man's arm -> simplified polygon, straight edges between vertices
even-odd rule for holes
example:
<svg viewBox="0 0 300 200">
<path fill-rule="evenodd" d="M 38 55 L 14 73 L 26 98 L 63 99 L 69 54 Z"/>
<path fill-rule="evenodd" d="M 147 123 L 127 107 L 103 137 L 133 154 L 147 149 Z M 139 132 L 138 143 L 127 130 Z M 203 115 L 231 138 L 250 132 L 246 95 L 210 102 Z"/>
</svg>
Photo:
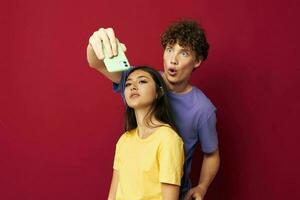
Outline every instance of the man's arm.
<svg viewBox="0 0 300 200">
<path fill-rule="evenodd" d="M 116 195 L 119 178 L 118 180 L 118 171 L 114 170 L 113 171 L 113 175 L 112 179 L 109 193 L 108 200 L 114 200 L 116 199 Z"/>
<path fill-rule="evenodd" d="M 171 184 L 163 183 L 161 184 L 162 194 L 163 200 L 178 200 L 179 194 L 179 186 Z"/>
<path fill-rule="evenodd" d="M 201 170 L 200 175 L 199 182 L 197 186 L 189 190 L 184 200 L 188 200 L 192 197 L 196 200 L 203 200 L 207 190 L 217 173 L 220 165 L 220 161 L 219 152 L 218 150 L 210 154 L 204 154 Z"/>
<path fill-rule="evenodd" d="M 112 73 L 107 71 L 106 67 L 103 61 L 104 57 L 103 49 L 102 47 L 104 44 L 106 48 L 108 53 L 109 57 L 115 56 L 118 54 L 117 49 L 117 39 L 115 36 L 113 29 L 111 28 L 103 29 L 105 28 L 100 28 L 98 31 L 94 32 L 92 36 L 89 39 L 89 43 L 87 47 L 87 60 L 89 64 L 90 67 L 95 69 L 101 73 L 109 79 L 115 83 L 119 83 L 121 78 L 121 72 L 116 72 Z M 125 45 L 121 44 L 124 51 L 126 51 L 126 49 Z"/>
</svg>

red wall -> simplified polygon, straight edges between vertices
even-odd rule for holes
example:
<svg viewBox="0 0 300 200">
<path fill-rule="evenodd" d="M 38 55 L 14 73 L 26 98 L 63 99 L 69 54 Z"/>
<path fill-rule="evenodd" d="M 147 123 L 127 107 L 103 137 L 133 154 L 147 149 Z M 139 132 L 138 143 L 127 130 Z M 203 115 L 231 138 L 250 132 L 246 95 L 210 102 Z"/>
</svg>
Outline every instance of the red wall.
<svg viewBox="0 0 300 200">
<path fill-rule="evenodd" d="M 128 49 L 127 55 L 133 65 L 146 64 L 160 68 L 162 64 L 162 52 L 159 42 L 159 35 L 169 23 L 181 17 L 188 17 L 200 20 L 206 29 L 211 46 L 209 58 L 202 68 L 194 72 L 193 83 L 202 88 L 218 108 L 218 125 L 222 163 L 219 174 L 208 192 L 206 200 L 299 199 L 299 155 L 298 142 L 299 138 L 296 114 L 300 112 L 299 101 L 300 66 L 299 57 L 299 3 L 295 0 L 280 1 L 262 0 L 247 1 L 243 0 L 216 1 L 200 0 L 170 1 L 127 1 L 95 0 L 77 1 L 65 0 L 23 1 L 19 0 L 2 3 L 1 8 L 0 120 L 0 198 L 4 200 L 31 200 L 50 199 L 60 200 L 105 199 L 108 191 L 111 176 L 114 145 L 122 130 L 123 106 L 120 97 L 112 92 L 110 82 L 87 66 L 85 51 L 89 36 L 100 26 L 112 26 Z M 200 164 L 195 161 L 193 176 L 197 177 Z"/>
</svg>

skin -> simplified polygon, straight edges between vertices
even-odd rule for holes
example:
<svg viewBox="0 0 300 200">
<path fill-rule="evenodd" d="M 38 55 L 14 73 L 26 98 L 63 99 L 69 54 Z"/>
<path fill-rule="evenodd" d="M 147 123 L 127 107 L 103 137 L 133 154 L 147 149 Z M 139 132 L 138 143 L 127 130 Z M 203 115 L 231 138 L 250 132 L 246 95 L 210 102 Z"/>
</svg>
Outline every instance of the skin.
<svg viewBox="0 0 300 200">
<path fill-rule="evenodd" d="M 111 182 L 110 190 L 109 191 L 108 200 L 114 200 L 116 199 L 116 195 L 118 183 L 119 179 L 118 172 L 117 170 L 113 170 L 113 174 Z"/>
<path fill-rule="evenodd" d="M 173 45 L 167 45 L 164 51 L 163 57 L 164 65 L 164 79 L 167 84 L 167 85 L 172 92 L 179 93 L 184 93 L 189 92 L 192 88 L 193 87 L 189 84 L 189 80 L 193 70 L 198 67 L 201 63 L 201 61 L 197 61 L 195 55 L 195 53 L 188 48 L 182 47 L 178 44 L 177 43 Z"/>
<path fill-rule="evenodd" d="M 140 138 L 146 138 L 152 134 L 157 128 L 153 128 L 146 125 L 145 122 L 147 120 L 146 116 L 151 108 L 154 101 L 157 98 L 156 87 L 155 83 L 150 74 L 142 70 L 136 70 L 129 75 L 125 84 L 125 89 L 124 93 L 126 102 L 128 106 L 134 109 L 135 115 L 137 120 L 137 124 L 138 134 Z M 162 195 L 164 200 L 177 200 L 179 195 L 179 186 L 171 184 L 161 183 Z M 108 199 L 110 200 L 114 200 L 116 196 L 117 187 L 119 179 L 118 176 L 118 171 L 114 169 Z M 162 123 L 157 120 L 154 116 L 151 116 L 151 119 L 154 125 L 162 125 Z"/>
<path fill-rule="evenodd" d="M 124 93 L 126 102 L 129 107 L 134 108 L 135 112 L 136 113 L 142 109 L 148 111 L 151 107 L 153 102 L 156 97 L 156 86 L 150 74 L 142 70 L 137 70 L 135 71 L 129 75 L 125 84 L 125 89 Z"/>
<path fill-rule="evenodd" d="M 197 60 L 195 53 L 189 48 L 180 46 L 177 42 L 176 44 L 166 46 L 163 57 L 164 61 L 164 79 L 167 85 L 172 92 L 181 94 L 191 91 L 192 87 L 189 83 L 189 80 L 193 70 L 199 67 L 201 63 L 201 60 Z M 203 158 L 202 167 L 200 173 L 199 184 L 195 187 L 191 188 L 185 196 L 184 200 L 188 200 L 192 197 L 196 200 L 203 200 L 206 193 L 207 189 L 214 178 L 219 168 L 220 163 L 219 152 L 215 151 L 214 153 L 210 154 L 204 154 Z"/>
<path fill-rule="evenodd" d="M 201 60 L 197 60 L 194 52 L 188 47 L 183 47 L 176 43 L 175 44 L 166 46 L 163 57 L 164 69 L 163 77 L 170 91 L 176 93 L 187 93 L 193 88 L 189 82 L 193 70 L 199 67 L 201 63 Z M 109 79 L 115 83 L 119 83 L 121 78 L 121 73 L 109 73 L 103 63 L 102 40 L 105 45 L 112 47 L 108 50 L 108 54 L 112 56 L 117 55 L 117 47 L 115 34 L 112 28 L 107 29 L 101 28 L 91 36 L 89 40 L 89 44 L 87 48 L 87 57 L 90 67 L 95 69 L 100 72 Z M 184 200 L 187 200 L 192 197 L 197 200 L 203 200 L 208 188 L 218 171 L 220 164 L 220 160 L 219 151 L 217 150 L 210 154 L 204 154 L 200 174 L 198 185 L 190 189 Z M 124 51 L 126 51 L 125 45 L 121 44 Z"/>
</svg>

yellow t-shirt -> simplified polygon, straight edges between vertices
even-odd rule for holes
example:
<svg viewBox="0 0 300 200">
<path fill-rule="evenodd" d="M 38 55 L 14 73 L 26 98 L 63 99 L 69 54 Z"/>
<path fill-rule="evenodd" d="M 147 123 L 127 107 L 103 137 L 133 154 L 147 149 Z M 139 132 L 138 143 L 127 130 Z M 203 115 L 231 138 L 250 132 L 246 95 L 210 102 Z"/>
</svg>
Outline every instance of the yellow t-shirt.
<svg viewBox="0 0 300 200">
<path fill-rule="evenodd" d="M 140 139 L 137 133 L 137 129 L 132 130 L 123 134 L 120 138 L 116 146 L 116 149 L 113 168 L 118 171 L 119 176 L 119 180 L 116 197 L 117 200 L 162 200 L 161 183 L 174 184 L 180 186 L 183 171 L 184 155 L 183 142 L 176 132 L 167 125 L 158 128 L 150 135 L 146 138 Z"/>
</svg>

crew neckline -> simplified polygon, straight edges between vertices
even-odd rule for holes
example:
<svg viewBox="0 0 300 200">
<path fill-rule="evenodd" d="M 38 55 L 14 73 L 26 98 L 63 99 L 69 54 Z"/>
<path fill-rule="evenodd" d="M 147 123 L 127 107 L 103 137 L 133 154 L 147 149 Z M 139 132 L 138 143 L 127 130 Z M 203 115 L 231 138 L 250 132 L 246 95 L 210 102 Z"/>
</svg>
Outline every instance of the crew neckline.
<svg viewBox="0 0 300 200">
<path fill-rule="evenodd" d="M 173 95 L 177 95 L 182 96 L 190 94 L 192 92 L 194 92 L 192 91 L 196 88 L 192 85 L 190 90 L 186 92 L 182 93 L 177 93 L 170 90 L 169 89 L 169 93 Z"/>
<path fill-rule="evenodd" d="M 140 141 L 147 141 L 154 137 L 156 134 L 156 133 L 160 128 L 165 127 L 170 127 L 170 125 L 168 124 L 162 124 L 162 125 L 158 127 L 149 135 L 145 138 L 141 138 L 138 133 L 138 128 L 135 129 L 134 132 L 135 137 Z"/>
</svg>

